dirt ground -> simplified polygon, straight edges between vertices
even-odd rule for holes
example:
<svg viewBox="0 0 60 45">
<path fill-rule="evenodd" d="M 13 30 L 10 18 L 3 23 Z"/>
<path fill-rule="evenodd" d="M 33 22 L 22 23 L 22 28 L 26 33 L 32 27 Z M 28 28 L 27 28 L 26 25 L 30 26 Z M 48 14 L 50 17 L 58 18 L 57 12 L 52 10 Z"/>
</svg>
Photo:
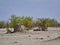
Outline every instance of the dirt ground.
<svg viewBox="0 0 60 45">
<path fill-rule="evenodd" d="M 37 31 L 33 32 L 23 33 L 19 32 L 21 33 L 16 33 L 8 34 L 4 33 L 7 31 L 0 31 L 0 45 L 60 45 L 60 31 L 44 31 L 46 32 L 42 31 Z"/>
</svg>

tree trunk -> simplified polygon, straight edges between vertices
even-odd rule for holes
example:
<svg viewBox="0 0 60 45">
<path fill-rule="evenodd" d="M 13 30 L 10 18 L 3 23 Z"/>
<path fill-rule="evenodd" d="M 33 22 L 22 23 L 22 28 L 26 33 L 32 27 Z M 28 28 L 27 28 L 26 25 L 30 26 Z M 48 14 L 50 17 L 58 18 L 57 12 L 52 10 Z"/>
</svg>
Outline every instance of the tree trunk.
<svg viewBox="0 0 60 45">
<path fill-rule="evenodd" d="M 20 26 L 19 25 L 15 25 L 14 27 L 14 31 L 12 32 L 20 32 Z"/>
<path fill-rule="evenodd" d="M 41 26 L 42 31 L 47 31 L 47 27 L 42 26 L 42 28 Z"/>
</svg>

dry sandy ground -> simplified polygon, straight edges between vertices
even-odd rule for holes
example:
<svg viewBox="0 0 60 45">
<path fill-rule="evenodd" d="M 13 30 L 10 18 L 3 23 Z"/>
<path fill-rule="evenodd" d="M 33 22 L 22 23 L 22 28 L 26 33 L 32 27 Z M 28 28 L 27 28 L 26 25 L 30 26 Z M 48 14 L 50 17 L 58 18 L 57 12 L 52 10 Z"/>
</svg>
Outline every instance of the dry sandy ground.
<svg viewBox="0 0 60 45">
<path fill-rule="evenodd" d="M 6 35 L 4 31 L 0 31 L 0 45 L 60 45 L 60 38 L 58 38 L 60 35 L 60 31 L 44 31 L 46 32 L 40 31 L 35 32 L 37 31 L 34 32 L 24 33 L 17 33 L 7 34 Z M 4 32 L 4 33 L 3 34 L 3 32 Z"/>
</svg>

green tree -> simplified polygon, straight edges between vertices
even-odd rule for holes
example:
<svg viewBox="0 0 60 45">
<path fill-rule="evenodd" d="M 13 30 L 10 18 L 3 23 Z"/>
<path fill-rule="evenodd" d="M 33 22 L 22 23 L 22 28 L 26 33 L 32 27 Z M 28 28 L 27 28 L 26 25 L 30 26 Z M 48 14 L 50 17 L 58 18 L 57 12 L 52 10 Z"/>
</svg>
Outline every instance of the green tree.
<svg viewBox="0 0 60 45">
<path fill-rule="evenodd" d="M 33 19 L 32 17 L 27 17 L 27 16 L 23 18 L 23 25 L 27 26 L 25 27 L 31 28 L 33 24 L 32 18 Z"/>
<path fill-rule="evenodd" d="M 58 23 L 58 27 L 60 27 L 60 23 Z"/>
<path fill-rule="evenodd" d="M 32 17 L 28 17 L 26 16 L 27 17 L 21 16 L 23 17 L 17 17 L 16 15 L 12 15 L 10 19 L 10 26 L 14 28 L 14 32 L 18 31 L 21 27 L 21 25 L 23 25 L 29 28 L 31 28 L 33 24 L 32 21 Z M 19 29 L 19 27 L 20 27 L 20 28 Z"/>
<path fill-rule="evenodd" d="M 43 18 L 40 19 L 39 17 L 37 21 L 36 23 L 37 23 L 39 27 L 42 27 L 40 28 L 44 31 L 47 30 L 47 27 L 56 26 L 57 26 L 57 21 L 55 19 Z"/>
<path fill-rule="evenodd" d="M 20 17 L 15 16 L 17 15 L 12 15 L 10 19 L 9 18 L 10 24 L 10 26 L 14 28 L 14 32 L 20 31 L 20 26 L 19 28 L 20 21 Z"/>
<path fill-rule="evenodd" d="M 4 21 L 0 21 L 0 28 L 6 28 L 6 23 Z"/>
</svg>

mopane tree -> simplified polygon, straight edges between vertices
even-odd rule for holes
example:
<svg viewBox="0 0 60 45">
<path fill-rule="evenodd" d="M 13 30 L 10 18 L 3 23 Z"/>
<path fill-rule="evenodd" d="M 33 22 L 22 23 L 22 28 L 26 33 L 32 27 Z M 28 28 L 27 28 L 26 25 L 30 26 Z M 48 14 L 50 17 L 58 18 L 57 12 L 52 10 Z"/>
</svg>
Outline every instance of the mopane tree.
<svg viewBox="0 0 60 45">
<path fill-rule="evenodd" d="M 33 22 L 32 19 L 34 18 L 30 17 L 26 17 L 28 16 L 24 17 L 24 19 L 23 23 L 26 27 L 31 28 L 33 26 Z"/>
<path fill-rule="evenodd" d="M 57 26 L 60 27 L 60 23 L 59 22 Z"/>
<path fill-rule="evenodd" d="M 53 19 L 45 18 L 38 18 L 37 23 L 40 28 L 41 26 L 42 31 L 48 30 L 47 29 L 47 27 L 56 26 L 57 26 L 57 21 Z"/>
<path fill-rule="evenodd" d="M 20 21 L 20 17 L 15 16 L 17 15 L 12 15 L 9 20 L 10 20 L 10 24 L 12 28 L 13 27 L 14 28 L 14 32 L 19 32 L 20 30 L 20 25 L 19 27 Z"/>
<path fill-rule="evenodd" d="M 0 28 L 6 28 L 6 23 L 4 21 L 0 21 Z"/>
<path fill-rule="evenodd" d="M 42 32 L 43 31 L 47 30 L 46 29 L 46 20 L 42 18 L 43 19 L 38 18 L 37 23 L 39 27 L 39 31 L 41 27 Z"/>
</svg>

